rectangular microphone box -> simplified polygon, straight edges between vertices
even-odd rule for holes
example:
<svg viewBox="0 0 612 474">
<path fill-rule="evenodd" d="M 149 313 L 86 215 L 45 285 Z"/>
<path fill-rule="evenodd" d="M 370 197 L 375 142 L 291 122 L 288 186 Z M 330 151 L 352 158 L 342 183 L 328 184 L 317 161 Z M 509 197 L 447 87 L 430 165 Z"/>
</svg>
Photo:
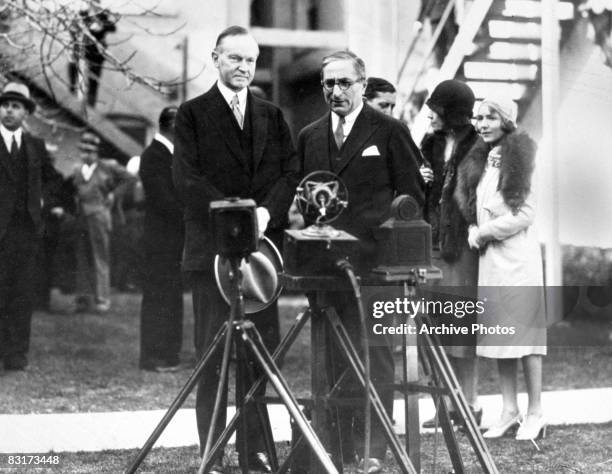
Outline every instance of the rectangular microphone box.
<svg viewBox="0 0 612 474">
<path fill-rule="evenodd" d="M 290 275 L 297 276 L 333 276 L 342 273 L 335 264 L 338 260 L 345 259 L 351 262 L 358 256 L 359 248 L 359 239 L 344 231 L 335 231 L 334 235 L 328 237 L 314 236 L 309 235 L 302 230 L 285 230 L 283 253 L 285 272 Z"/>
</svg>

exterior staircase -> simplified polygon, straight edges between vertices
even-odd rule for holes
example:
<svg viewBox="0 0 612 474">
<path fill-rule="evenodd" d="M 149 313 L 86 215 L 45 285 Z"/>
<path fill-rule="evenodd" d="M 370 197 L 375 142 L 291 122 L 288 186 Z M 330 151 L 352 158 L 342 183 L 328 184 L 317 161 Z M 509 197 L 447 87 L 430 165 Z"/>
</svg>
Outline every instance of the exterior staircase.
<svg viewBox="0 0 612 474">
<path fill-rule="evenodd" d="M 468 8 L 465 17 L 461 22 L 459 31 L 442 65 L 436 80 L 436 84 L 444 80 L 453 78 L 465 81 L 473 90 L 478 101 L 492 95 L 509 97 L 516 101 L 519 109 L 519 121 L 540 88 L 542 51 L 541 50 L 542 29 L 541 20 L 541 2 L 530 0 L 474 0 Z M 557 14 L 561 30 L 561 42 L 573 24 L 576 13 L 575 4 L 569 2 L 558 2 Z M 421 110 L 412 127 L 412 132 L 418 142 L 426 132 L 428 125 L 426 110 Z"/>
</svg>

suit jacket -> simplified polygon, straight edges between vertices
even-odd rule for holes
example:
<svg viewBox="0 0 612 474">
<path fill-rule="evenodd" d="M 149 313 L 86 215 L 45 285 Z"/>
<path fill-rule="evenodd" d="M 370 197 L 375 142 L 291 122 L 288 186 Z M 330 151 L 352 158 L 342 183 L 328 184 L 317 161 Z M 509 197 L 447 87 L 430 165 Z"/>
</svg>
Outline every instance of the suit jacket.
<svg viewBox="0 0 612 474">
<path fill-rule="evenodd" d="M 183 206 L 178 197 L 172 178 L 172 155 L 166 146 L 157 140 L 153 140 L 149 146 L 142 152 L 139 173 L 145 193 L 145 212 L 143 240 L 146 252 L 153 253 L 181 254 L 184 237 Z"/>
<path fill-rule="evenodd" d="M 27 207 L 37 233 L 41 234 L 43 229 L 42 209 L 43 203 L 43 196 L 49 196 L 50 201 L 54 199 L 54 190 L 58 189 L 62 182 L 62 177 L 55 169 L 52 164 L 43 140 L 24 132 L 22 136 L 22 145 L 25 149 L 28 161 L 27 167 L 28 171 L 28 196 Z M 6 147 L 4 140 L 0 139 L 0 241 L 3 238 L 13 214 L 19 193 L 17 180 L 9 152 Z"/>
<path fill-rule="evenodd" d="M 400 121 L 377 112 L 365 103 L 337 156 L 330 156 L 331 116 L 330 112 L 303 129 L 298 136 L 298 155 L 301 165 L 302 176 L 317 170 L 328 170 L 336 173 L 347 186 L 349 206 L 332 225 L 337 228 L 346 231 L 360 239 L 362 247 L 361 262 L 357 262 L 362 271 L 371 264 L 375 251 L 375 241 L 372 230 L 388 218 L 391 202 L 397 194 L 411 194 L 422 207 L 424 200 L 424 183 L 419 172 L 420 152 L 412 140 L 409 130 Z"/>
<path fill-rule="evenodd" d="M 186 233 L 183 266 L 186 271 L 208 269 L 215 254 L 209 229 L 209 205 L 211 201 L 233 196 L 254 199 L 258 206 L 266 207 L 271 215 L 268 230 L 279 230 L 286 226 L 288 209 L 292 201 L 297 183 L 299 168 L 289 130 L 281 111 L 275 106 L 248 93 L 246 114 L 251 113 L 253 157 L 246 156 L 233 133 L 235 123 L 229 107 L 215 84 L 209 91 L 181 105 L 176 118 L 174 165 L 173 170 L 174 181 L 180 196 L 185 205 L 184 217 Z"/>
</svg>

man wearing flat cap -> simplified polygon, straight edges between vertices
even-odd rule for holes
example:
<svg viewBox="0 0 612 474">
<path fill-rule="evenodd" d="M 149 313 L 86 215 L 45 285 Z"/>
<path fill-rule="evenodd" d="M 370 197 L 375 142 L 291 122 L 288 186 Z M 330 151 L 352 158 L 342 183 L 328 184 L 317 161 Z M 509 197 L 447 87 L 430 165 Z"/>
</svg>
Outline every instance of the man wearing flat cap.
<svg viewBox="0 0 612 474">
<path fill-rule="evenodd" d="M 32 313 L 35 255 L 43 229 L 42 211 L 44 195 L 52 200 L 53 192 L 62 182 L 61 175 L 54 169 L 43 140 L 32 136 L 23 129 L 24 121 L 35 110 L 35 103 L 31 100 L 28 86 L 10 81 L 4 88 L 0 97 L 0 304 L 0 354 L 5 370 L 24 370 L 28 364 L 27 355 L 29 347 L 31 318 Z M 62 213 L 61 208 L 51 206 L 51 213 Z"/>
<path fill-rule="evenodd" d="M 72 181 L 75 188 L 78 202 L 77 217 L 78 230 L 76 252 L 77 268 L 75 312 L 83 312 L 91 310 L 101 314 L 108 312 L 110 308 L 110 236 L 112 224 L 111 215 L 113 200 L 113 192 L 120 186 L 128 184 L 136 179 L 122 166 L 113 159 L 99 159 L 100 138 L 90 131 L 82 133 L 79 150 L 82 163 L 75 168 L 72 175 Z"/>
</svg>

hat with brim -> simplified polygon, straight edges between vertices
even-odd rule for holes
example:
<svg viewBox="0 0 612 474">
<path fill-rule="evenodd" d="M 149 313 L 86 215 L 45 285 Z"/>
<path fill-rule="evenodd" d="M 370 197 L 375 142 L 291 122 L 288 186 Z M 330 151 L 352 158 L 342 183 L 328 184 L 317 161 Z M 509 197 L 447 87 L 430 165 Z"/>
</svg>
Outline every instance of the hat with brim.
<svg viewBox="0 0 612 474">
<path fill-rule="evenodd" d="M 272 241 L 265 237 L 259 241 L 258 251 L 252 253 L 247 260 L 243 259 L 240 266 L 242 277 L 242 284 L 245 314 L 251 314 L 261 311 L 266 308 L 277 299 L 282 289 L 278 274 L 283 271 L 283 261 L 280 253 Z M 217 255 L 214 262 L 214 269 L 217 286 L 226 304 L 231 305 L 231 292 L 230 265 L 228 260 Z"/>
<path fill-rule="evenodd" d="M 0 104 L 10 100 L 17 101 L 21 102 L 28 110 L 31 114 L 35 110 L 36 106 L 35 102 L 31 101 L 29 88 L 24 84 L 16 82 L 8 82 L 4 88 L 0 97 Z"/>
</svg>

